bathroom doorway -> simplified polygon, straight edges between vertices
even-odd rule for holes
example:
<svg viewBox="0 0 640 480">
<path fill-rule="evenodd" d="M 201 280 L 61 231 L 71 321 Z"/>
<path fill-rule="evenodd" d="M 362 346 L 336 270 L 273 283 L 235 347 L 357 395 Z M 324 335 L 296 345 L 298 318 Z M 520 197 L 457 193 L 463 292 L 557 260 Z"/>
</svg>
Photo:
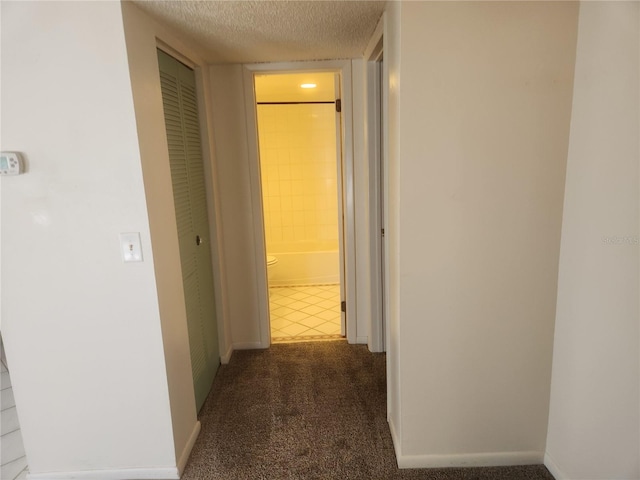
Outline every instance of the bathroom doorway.
<svg viewBox="0 0 640 480">
<path fill-rule="evenodd" d="M 273 73 L 256 74 L 254 78 L 259 157 L 269 298 L 270 336 L 273 343 L 301 341 L 342 339 L 346 333 L 344 309 L 344 263 L 342 211 L 343 173 L 340 150 L 341 127 L 338 74 L 331 72 Z"/>
</svg>

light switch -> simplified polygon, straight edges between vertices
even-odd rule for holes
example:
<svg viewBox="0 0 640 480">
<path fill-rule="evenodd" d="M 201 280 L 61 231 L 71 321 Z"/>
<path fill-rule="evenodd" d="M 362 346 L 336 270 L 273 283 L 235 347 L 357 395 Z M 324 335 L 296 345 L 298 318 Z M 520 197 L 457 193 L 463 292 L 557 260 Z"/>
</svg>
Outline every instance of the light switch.
<svg viewBox="0 0 640 480">
<path fill-rule="evenodd" d="M 133 233 L 120 233 L 120 239 L 123 261 L 126 262 L 143 262 L 140 235 L 137 231 Z"/>
</svg>

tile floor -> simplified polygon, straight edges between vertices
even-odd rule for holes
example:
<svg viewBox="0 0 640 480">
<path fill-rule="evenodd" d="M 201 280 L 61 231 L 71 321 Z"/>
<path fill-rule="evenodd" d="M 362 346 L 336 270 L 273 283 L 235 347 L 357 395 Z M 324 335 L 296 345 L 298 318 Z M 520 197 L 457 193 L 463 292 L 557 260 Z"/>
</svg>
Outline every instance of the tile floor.
<svg viewBox="0 0 640 480">
<path fill-rule="evenodd" d="M 286 342 L 341 339 L 340 285 L 329 285 L 270 287 L 270 309 L 272 342 Z"/>
</svg>

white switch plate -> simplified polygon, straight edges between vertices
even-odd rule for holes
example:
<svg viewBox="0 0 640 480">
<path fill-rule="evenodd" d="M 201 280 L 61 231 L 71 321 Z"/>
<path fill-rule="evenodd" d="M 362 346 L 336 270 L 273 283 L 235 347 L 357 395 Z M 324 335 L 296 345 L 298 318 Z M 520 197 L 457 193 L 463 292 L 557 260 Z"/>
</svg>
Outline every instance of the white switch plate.
<svg viewBox="0 0 640 480">
<path fill-rule="evenodd" d="M 143 262 L 140 235 L 137 231 L 132 233 L 120 233 L 120 241 L 123 260 L 125 262 Z"/>
</svg>

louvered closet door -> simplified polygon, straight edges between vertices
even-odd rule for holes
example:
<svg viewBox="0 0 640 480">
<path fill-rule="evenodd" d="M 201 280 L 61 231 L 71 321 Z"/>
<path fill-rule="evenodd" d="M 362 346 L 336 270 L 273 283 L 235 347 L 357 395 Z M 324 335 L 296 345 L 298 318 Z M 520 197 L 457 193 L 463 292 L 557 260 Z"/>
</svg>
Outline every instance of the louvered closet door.
<svg viewBox="0 0 640 480">
<path fill-rule="evenodd" d="M 172 179 L 174 199 L 178 230 L 184 292 L 186 305 L 192 368 L 197 409 L 199 410 L 207 397 L 219 364 L 219 353 L 211 261 L 210 240 L 204 174 L 198 115 L 194 71 L 158 49 L 162 93 Z"/>
</svg>

